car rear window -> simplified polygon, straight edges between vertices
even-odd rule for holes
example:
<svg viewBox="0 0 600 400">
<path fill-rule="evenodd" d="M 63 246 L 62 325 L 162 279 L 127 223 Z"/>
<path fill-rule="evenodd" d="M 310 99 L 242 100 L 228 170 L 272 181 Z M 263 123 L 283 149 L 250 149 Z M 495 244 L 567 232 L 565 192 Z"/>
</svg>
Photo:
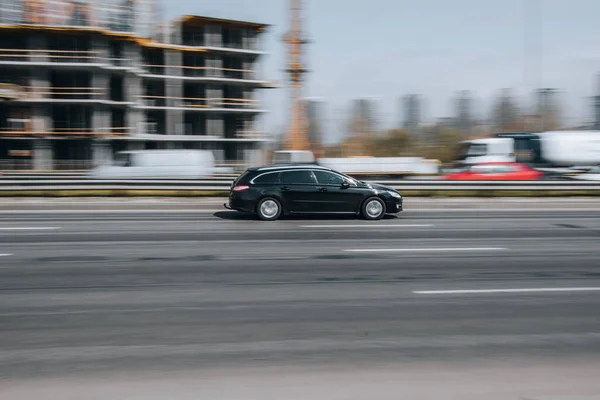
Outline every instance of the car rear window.
<svg viewBox="0 0 600 400">
<path fill-rule="evenodd" d="M 247 180 L 249 175 L 250 175 L 250 171 L 247 170 L 241 175 L 237 178 L 235 179 L 232 185 L 233 186 L 246 183 Z"/>
<path fill-rule="evenodd" d="M 254 185 L 255 184 L 262 185 L 275 184 L 279 183 L 279 172 L 270 172 L 272 173 L 267 173 L 259 176 L 253 180 Z"/>
<path fill-rule="evenodd" d="M 289 171 L 281 172 L 280 179 L 281 183 L 288 184 L 315 184 L 316 182 L 313 175 L 311 171 L 307 170 L 298 170 L 296 171 Z"/>
</svg>

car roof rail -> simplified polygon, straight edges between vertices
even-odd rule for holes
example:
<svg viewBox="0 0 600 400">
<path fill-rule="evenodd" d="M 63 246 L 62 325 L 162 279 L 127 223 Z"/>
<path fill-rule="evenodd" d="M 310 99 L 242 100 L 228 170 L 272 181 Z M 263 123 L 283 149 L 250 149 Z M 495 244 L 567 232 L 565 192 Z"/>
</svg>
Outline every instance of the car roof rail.
<svg viewBox="0 0 600 400">
<path fill-rule="evenodd" d="M 282 169 L 305 168 L 316 168 L 326 170 L 330 170 L 330 168 L 314 163 L 285 163 L 281 164 L 278 164 L 267 166 L 262 167 L 257 170 L 264 171 L 262 170 Z"/>
</svg>

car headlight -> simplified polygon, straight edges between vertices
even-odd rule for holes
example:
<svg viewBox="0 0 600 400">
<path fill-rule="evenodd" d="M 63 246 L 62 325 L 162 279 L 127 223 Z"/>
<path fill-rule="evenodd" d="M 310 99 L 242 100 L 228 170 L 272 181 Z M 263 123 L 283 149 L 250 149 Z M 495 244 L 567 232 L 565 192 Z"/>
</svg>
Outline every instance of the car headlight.
<svg viewBox="0 0 600 400">
<path fill-rule="evenodd" d="M 402 197 L 398 192 L 392 191 L 388 191 L 388 192 L 391 196 L 396 198 L 401 199 Z"/>
</svg>

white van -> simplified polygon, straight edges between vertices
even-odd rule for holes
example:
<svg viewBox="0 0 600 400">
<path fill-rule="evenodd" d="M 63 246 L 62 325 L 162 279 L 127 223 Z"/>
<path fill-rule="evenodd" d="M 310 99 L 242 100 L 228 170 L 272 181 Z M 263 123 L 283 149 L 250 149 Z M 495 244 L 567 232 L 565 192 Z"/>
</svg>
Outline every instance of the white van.
<svg viewBox="0 0 600 400">
<path fill-rule="evenodd" d="M 197 178 L 211 175 L 215 169 L 214 155 L 211 151 L 195 150 L 143 150 L 139 151 L 124 151 L 116 154 L 113 165 L 101 166 L 96 168 L 90 172 L 90 177 L 101 179 L 146 178 Z"/>
</svg>

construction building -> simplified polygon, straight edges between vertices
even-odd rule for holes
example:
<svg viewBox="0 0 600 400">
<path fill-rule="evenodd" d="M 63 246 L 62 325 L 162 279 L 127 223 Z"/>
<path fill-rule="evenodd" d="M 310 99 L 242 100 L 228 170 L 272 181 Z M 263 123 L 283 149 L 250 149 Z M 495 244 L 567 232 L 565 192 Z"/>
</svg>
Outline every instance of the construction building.
<svg viewBox="0 0 600 400">
<path fill-rule="evenodd" d="M 454 101 L 455 115 L 455 128 L 461 131 L 466 137 L 470 137 L 473 126 L 473 113 L 472 106 L 473 104 L 471 94 L 469 91 L 464 90 L 459 92 Z"/>
<path fill-rule="evenodd" d="M 596 74 L 596 79 L 595 94 L 592 98 L 592 121 L 591 128 L 595 130 L 600 130 L 600 74 Z"/>
<path fill-rule="evenodd" d="M 558 89 L 546 88 L 536 90 L 536 114 L 539 119 L 539 130 L 542 131 L 555 130 L 560 128 L 559 101 L 558 97 L 559 93 Z"/>
<path fill-rule="evenodd" d="M 353 100 L 348 129 L 349 136 L 342 145 L 342 152 L 344 157 L 358 157 L 369 156 L 371 152 L 370 144 L 372 139 L 376 137 L 377 133 L 376 120 L 374 114 L 374 105 L 372 100 L 367 98 L 361 98 Z"/>
<path fill-rule="evenodd" d="M 509 89 L 506 88 L 501 90 L 500 94 L 495 103 L 492 110 L 492 129 L 497 132 L 509 132 L 514 131 L 516 125 L 518 125 L 520 118 L 521 118 L 518 105 L 513 95 L 513 92 Z"/>
<path fill-rule="evenodd" d="M 263 54 L 260 37 L 268 27 L 263 24 L 187 15 L 168 25 L 161 25 L 161 10 L 157 0 L 105 0 L 101 1 L 41 0 L 0 0 L 0 169 L 25 169 L 40 170 L 85 169 L 109 162 L 116 151 L 146 149 L 195 149 L 212 150 L 219 164 L 236 164 L 259 159 L 267 137 L 259 126 L 259 116 L 265 112 L 258 97 L 259 89 L 272 86 L 259 75 L 259 62 Z"/>
<path fill-rule="evenodd" d="M 402 100 L 402 111 L 403 115 L 402 128 L 407 130 L 412 134 L 416 134 L 421 124 L 421 100 L 419 95 L 414 94 L 410 94 L 404 96 Z"/>
<path fill-rule="evenodd" d="M 324 107 L 326 103 L 320 99 L 312 98 L 306 100 L 306 116 L 308 127 L 307 126 L 308 134 L 308 139 L 310 143 L 310 147 L 315 154 L 321 155 L 322 149 L 325 142 L 324 131 L 324 118 L 325 112 Z"/>
</svg>

